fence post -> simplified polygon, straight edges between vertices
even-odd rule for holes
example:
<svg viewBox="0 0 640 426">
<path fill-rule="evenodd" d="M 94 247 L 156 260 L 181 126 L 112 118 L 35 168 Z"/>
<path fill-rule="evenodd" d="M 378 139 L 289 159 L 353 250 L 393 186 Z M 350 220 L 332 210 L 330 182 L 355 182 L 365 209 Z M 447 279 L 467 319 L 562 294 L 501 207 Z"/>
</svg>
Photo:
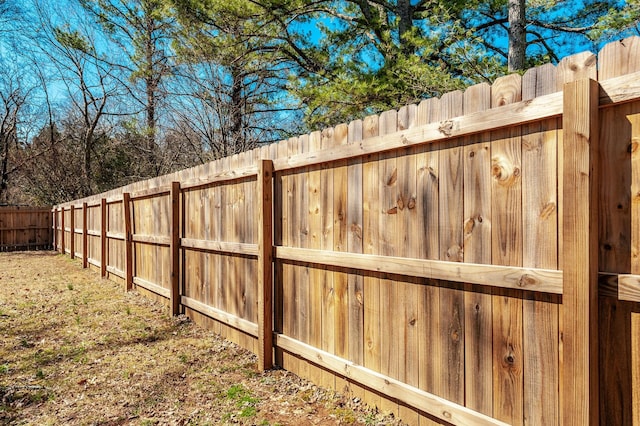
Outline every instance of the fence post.
<svg viewBox="0 0 640 426">
<path fill-rule="evenodd" d="M 561 406 L 562 424 L 597 425 L 599 420 L 598 333 L 598 211 L 597 200 L 598 178 L 598 122 L 599 84 L 590 78 L 564 84 L 563 127 L 563 181 L 562 185 L 563 203 L 563 278 L 563 366 Z"/>
<path fill-rule="evenodd" d="M 107 212 L 106 203 L 106 199 L 102 197 L 101 202 L 101 236 L 100 234 L 101 242 L 101 248 L 100 246 L 101 254 L 101 276 L 104 277 L 106 276 L 106 231 L 106 210 Z"/>
<path fill-rule="evenodd" d="M 52 209 L 52 213 L 53 211 L 53 247 L 54 251 L 57 251 L 57 238 L 58 218 L 57 211 L 58 211 L 57 207 Z"/>
<path fill-rule="evenodd" d="M 61 252 L 64 256 L 65 252 L 65 210 L 64 205 L 61 209 L 61 240 L 60 244 L 61 248 Z"/>
<path fill-rule="evenodd" d="M 125 287 L 126 291 L 130 291 L 132 289 L 133 279 L 133 258 L 132 235 L 131 216 L 130 193 L 125 192 L 123 195 L 123 205 L 125 228 Z"/>
<path fill-rule="evenodd" d="M 87 223 L 88 207 L 86 202 L 83 202 L 82 207 L 82 215 L 83 213 L 82 222 L 82 239 L 83 243 L 82 256 L 82 262 L 83 268 L 88 268 L 88 228 Z"/>
<path fill-rule="evenodd" d="M 273 367 L 273 281 L 272 277 L 273 231 L 273 224 L 272 220 L 273 208 L 273 162 L 269 160 L 261 160 L 257 179 L 258 195 L 258 210 L 259 214 L 258 227 L 258 338 L 258 352 L 259 360 L 258 367 L 261 371 Z"/>
<path fill-rule="evenodd" d="M 171 269 L 170 278 L 171 282 L 170 303 L 171 315 L 178 315 L 180 311 L 181 294 L 180 293 L 180 236 L 181 232 L 180 213 L 180 182 L 172 182 L 170 195 L 171 201 L 171 209 L 170 213 L 171 231 L 170 251 L 171 263 Z"/>
<path fill-rule="evenodd" d="M 75 205 L 71 205 L 70 208 L 70 252 L 71 250 L 70 257 L 71 259 L 75 259 Z"/>
</svg>

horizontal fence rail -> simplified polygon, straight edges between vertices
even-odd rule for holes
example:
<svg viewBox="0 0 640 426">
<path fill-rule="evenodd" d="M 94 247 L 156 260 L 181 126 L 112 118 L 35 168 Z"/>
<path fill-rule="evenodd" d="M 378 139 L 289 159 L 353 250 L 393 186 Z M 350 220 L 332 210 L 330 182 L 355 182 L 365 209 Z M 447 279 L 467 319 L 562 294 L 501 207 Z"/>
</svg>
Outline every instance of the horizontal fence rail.
<svg viewBox="0 0 640 426">
<path fill-rule="evenodd" d="M 276 364 L 317 383 L 357 397 L 412 424 L 498 425 L 607 424 L 640 424 L 640 369 L 640 256 L 640 202 L 640 156 L 640 39 L 632 38 L 608 45 L 597 55 L 585 52 L 539 68 L 429 100 L 281 142 L 173 174 L 53 207 L 55 248 L 101 271 L 102 275 L 166 303 L 172 315 L 183 313 L 257 354 L 261 370 Z"/>
</svg>

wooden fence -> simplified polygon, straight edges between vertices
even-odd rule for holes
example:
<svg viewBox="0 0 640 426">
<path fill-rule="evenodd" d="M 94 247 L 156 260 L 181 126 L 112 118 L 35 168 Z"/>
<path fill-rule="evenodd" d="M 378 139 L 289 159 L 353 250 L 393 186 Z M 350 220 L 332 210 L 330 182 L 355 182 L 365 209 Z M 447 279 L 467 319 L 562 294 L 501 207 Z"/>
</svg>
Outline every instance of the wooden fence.
<svg viewBox="0 0 640 426">
<path fill-rule="evenodd" d="M 38 208 L 18 206 L 0 206 L 0 252 L 22 250 L 48 250 L 52 248 L 52 234 L 51 221 L 52 217 L 50 208 Z"/>
<path fill-rule="evenodd" d="M 292 139 L 176 173 L 54 207 L 55 247 L 101 270 L 101 274 L 166 302 L 173 314 L 181 312 L 258 354 L 261 369 L 276 364 L 325 386 L 357 396 L 414 424 L 497 425 L 619 425 L 640 424 L 640 79 L 640 39 L 632 38 L 607 45 L 598 55 L 584 53 L 516 75 L 426 101 Z"/>
</svg>

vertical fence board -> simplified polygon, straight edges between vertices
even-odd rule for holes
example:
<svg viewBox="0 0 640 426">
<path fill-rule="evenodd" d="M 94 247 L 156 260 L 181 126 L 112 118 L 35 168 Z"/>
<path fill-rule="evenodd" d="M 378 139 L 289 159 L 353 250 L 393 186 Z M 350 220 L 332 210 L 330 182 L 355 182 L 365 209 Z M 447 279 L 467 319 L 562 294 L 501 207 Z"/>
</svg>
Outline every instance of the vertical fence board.
<svg viewBox="0 0 640 426">
<path fill-rule="evenodd" d="M 492 264 L 510 266 L 522 266 L 522 206 L 521 157 L 521 128 L 515 127 L 493 132 L 491 153 L 492 169 Z M 494 290 L 492 304 L 493 314 L 494 418 L 516 425 L 523 423 L 523 346 L 522 301 L 519 294 L 501 290 Z M 499 106 L 519 101 L 521 97 L 521 80 L 519 75 L 510 75 L 497 80 L 492 88 L 492 106 Z"/>
<path fill-rule="evenodd" d="M 58 210 L 59 209 L 55 208 L 51 211 L 53 211 L 53 248 L 56 252 L 58 249 L 58 239 L 59 241 L 58 234 Z M 4 243 L 3 242 L 0 238 L 0 244 Z M 0 225 L 1 227 L 1 223 L 0 221 Z M 0 235 L 2 234 L 0 231 Z"/>
<path fill-rule="evenodd" d="M 273 364 L 272 303 L 272 251 L 273 243 L 272 239 L 273 185 L 273 162 L 269 160 L 261 160 L 259 168 L 259 173 L 257 181 L 258 206 L 258 278 L 258 355 L 259 361 L 258 366 L 261 371 L 271 368 Z"/>
<path fill-rule="evenodd" d="M 396 333 L 401 335 L 398 341 L 399 352 L 398 373 L 398 379 L 416 388 L 419 386 L 419 369 L 420 363 L 418 326 L 419 316 L 418 307 L 420 280 L 416 278 L 405 278 L 394 283 L 396 301 L 400 308 L 396 318 Z M 396 235 L 397 256 L 416 258 L 420 258 L 420 249 L 419 236 L 413 227 L 417 218 L 416 202 L 417 196 L 417 149 L 413 147 L 398 151 L 397 164 L 397 215 L 398 229 Z M 402 108 L 398 111 L 398 131 L 415 127 L 417 119 L 417 105 L 410 105 Z M 399 408 L 399 417 L 409 424 L 419 424 L 419 411 L 400 403 Z"/>
<path fill-rule="evenodd" d="M 178 315 L 180 312 L 180 258 L 180 233 L 181 229 L 180 216 L 180 182 L 172 182 L 170 196 L 170 236 L 171 240 L 170 245 L 170 309 L 171 315 Z"/>
<path fill-rule="evenodd" d="M 492 224 L 491 197 L 491 146 L 488 133 L 467 138 L 469 143 L 464 146 L 464 262 L 487 264 L 491 264 L 491 228 Z M 491 293 L 484 289 L 466 285 L 464 297 L 464 339 L 465 361 L 465 406 L 490 416 L 493 411 L 492 366 L 492 347 L 485 342 L 492 340 L 492 318 Z M 485 83 L 468 88 L 464 94 L 464 114 L 490 109 L 491 99 L 491 87 Z"/>
<path fill-rule="evenodd" d="M 380 207 L 376 213 L 378 219 L 379 237 L 378 241 L 377 254 L 392 256 L 397 254 L 396 237 L 398 228 L 397 201 L 397 183 L 398 173 L 396 161 L 396 152 L 380 153 L 378 165 L 378 183 Z M 403 346 L 398 339 L 402 334 L 396 332 L 398 315 L 392 315 L 392 312 L 398 312 L 400 308 L 395 292 L 395 282 L 383 275 L 379 282 L 379 292 L 380 306 L 378 314 L 380 318 L 380 338 L 378 352 L 380 360 L 380 373 L 397 379 L 399 359 L 399 351 Z M 381 114 L 379 118 L 379 136 L 397 132 L 397 113 L 394 109 Z M 398 405 L 383 398 L 380 407 L 385 412 L 393 412 L 397 415 Z"/>
<path fill-rule="evenodd" d="M 133 274 L 134 274 L 133 267 L 133 260 L 134 252 L 133 254 L 131 208 L 131 204 L 130 193 L 123 193 L 123 211 L 124 233 L 125 237 L 124 250 L 125 272 L 125 290 L 129 292 L 132 288 Z"/>
<path fill-rule="evenodd" d="M 563 190 L 565 207 L 563 216 L 565 257 L 563 298 L 564 312 L 564 342 L 563 353 L 564 357 L 563 386 L 565 393 L 561 410 L 563 423 L 594 425 L 599 423 L 598 407 L 598 341 L 597 336 L 598 300 L 597 277 L 598 270 L 597 247 L 598 242 L 596 228 L 598 209 L 592 208 L 597 194 L 598 109 L 599 92 L 597 81 L 584 79 L 564 85 L 564 145 Z"/>
<path fill-rule="evenodd" d="M 102 277 L 106 277 L 107 271 L 106 269 L 107 265 L 107 239 L 106 235 L 107 231 L 107 204 L 105 198 L 101 198 L 100 211 L 100 247 L 101 259 L 100 263 L 101 275 Z"/>
<path fill-rule="evenodd" d="M 334 168 L 338 165 L 325 163 L 321 165 L 320 178 L 320 191 L 318 195 L 320 199 L 320 246 L 322 250 L 333 251 L 334 239 Z M 322 267 L 318 287 L 321 297 L 319 301 L 321 323 L 320 336 L 320 348 L 329 353 L 335 353 L 335 317 L 335 301 L 334 274 Z M 320 150 L 332 148 L 336 145 L 334 128 L 328 128 L 321 131 Z M 319 385 L 329 389 L 335 389 L 335 374 L 322 370 Z M 314 304 L 315 299 L 311 299 L 310 304 Z"/>
<path fill-rule="evenodd" d="M 70 258 L 73 259 L 75 258 L 75 206 L 71 204 L 70 209 L 70 238 L 69 236 L 70 242 Z"/>
<path fill-rule="evenodd" d="M 322 334 L 323 324 L 322 320 L 323 292 L 327 277 L 326 272 L 318 266 L 309 266 L 308 286 L 300 293 L 302 304 L 308 313 L 305 342 L 315 347 L 322 348 Z M 322 249 L 323 231 L 323 218 L 322 211 L 324 207 L 322 196 L 322 177 L 321 164 L 308 167 L 306 192 L 308 196 L 308 232 L 304 234 L 308 241 L 305 247 L 316 249 Z M 309 152 L 316 152 L 321 150 L 322 138 L 321 132 L 317 131 L 311 133 L 309 137 Z M 322 372 L 313 366 L 309 366 L 309 378 L 316 383 L 322 383 Z"/>
<path fill-rule="evenodd" d="M 413 227 L 418 236 L 417 243 L 418 257 L 435 260 L 439 259 L 439 150 L 436 144 L 416 147 L 416 222 Z M 418 368 L 418 382 L 419 388 L 431 393 L 437 393 L 438 370 L 441 350 L 439 335 L 439 289 L 433 281 L 420 279 L 417 298 L 417 310 L 419 316 L 417 320 L 418 348 L 420 362 Z M 416 113 L 416 122 L 419 126 L 440 120 L 440 99 L 433 98 L 421 102 L 418 106 Z M 437 424 L 431 418 L 420 414 L 419 419 L 420 425 L 428 425 Z"/>
<path fill-rule="evenodd" d="M 377 254 L 379 236 L 378 211 L 380 211 L 379 190 L 378 154 L 372 154 L 363 159 L 362 171 L 363 187 L 363 250 L 365 254 Z M 380 365 L 380 318 L 379 313 L 380 307 L 379 278 L 378 274 L 366 274 L 364 278 L 363 286 L 364 318 L 364 366 L 378 372 Z M 376 114 L 365 118 L 363 122 L 363 139 L 378 135 L 378 125 L 379 119 Z M 365 395 L 365 402 L 372 406 L 380 406 L 380 397 L 375 393 L 367 391 Z"/>
<path fill-rule="evenodd" d="M 349 359 L 348 345 L 349 341 L 349 294 L 348 290 L 349 274 L 343 271 L 334 271 L 333 276 L 333 303 L 334 309 L 333 318 L 329 319 L 332 323 L 325 325 L 333 330 L 333 350 L 336 355 L 345 359 Z M 333 174 L 333 201 L 333 218 L 332 216 L 333 251 L 343 252 L 348 250 L 348 232 L 347 228 L 348 220 L 348 178 L 347 159 L 336 162 Z M 348 126 L 343 124 L 338 126 L 334 129 L 333 144 L 339 146 L 347 144 L 348 140 Z M 348 393 L 348 381 L 339 377 L 335 377 L 335 390 L 344 394 Z"/>
<path fill-rule="evenodd" d="M 287 186 L 283 191 L 283 213 L 285 221 L 283 225 L 283 246 L 300 247 L 301 210 L 299 204 L 302 199 L 301 176 L 302 170 L 298 169 L 287 172 L 286 180 Z M 286 262 L 283 266 L 283 284 L 284 322 L 283 333 L 296 339 L 300 339 L 299 329 L 301 325 L 298 303 L 299 289 L 302 284 L 300 278 L 299 268 Z M 300 146 L 297 138 L 288 139 L 286 147 L 287 151 L 282 153 L 284 157 L 297 154 Z M 299 373 L 297 358 L 285 352 L 283 362 L 284 367 Z M 285 222 L 289 225 L 284 227 Z"/>
<path fill-rule="evenodd" d="M 309 189 L 313 187 L 314 172 L 317 166 L 304 167 L 298 177 L 298 185 L 300 189 L 300 197 L 295 206 L 296 214 L 299 219 L 299 227 L 293 232 L 298 247 L 305 248 L 310 248 L 312 243 L 311 232 L 312 225 L 311 220 L 312 198 Z M 312 313 L 310 304 L 310 294 L 314 285 L 315 271 L 306 264 L 301 264 L 297 269 L 298 274 L 296 299 L 297 319 L 297 330 L 301 341 L 308 343 L 314 326 L 312 322 Z M 319 142 L 319 131 L 314 134 L 304 135 L 299 139 L 298 153 L 307 153 L 312 151 L 312 146 Z M 311 379 L 311 374 L 318 371 L 305 362 L 300 362 L 299 367 L 300 374 L 307 379 Z"/>
<path fill-rule="evenodd" d="M 285 246 L 289 246 L 289 235 L 290 223 L 288 206 L 289 202 L 290 185 L 292 178 L 290 173 L 277 172 L 275 177 L 276 181 L 274 191 L 274 213 L 275 219 L 274 228 L 274 245 Z M 285 280 L 290 277 L 290 266 L 280 260 L 276 260 L 274 267 L 274 330 L 280 333 L 287 335 L 285 331 L 284 324 L 289 319 L 285 317 L 285 300 L 289 297 L 285 292 Z M 271 156 L 272 160 L 286 157 L 288 148 L 287 145 L 288 141 L 285 140 L 272 145 Z M 275 347 L 275 364 L 281 366 L 285 366 L 283 359 L 285 355 L 281 348 Z"/>
<path fill-rule="evenodd" d="M 600 174 L 602 181 L 597 202 L 602 214 L 599 220 L 599 271 L 639 274 L 638 239 L 637 229 L 639 205 L 636 201 L 638 168 L 634 160 L 638 158 L 637 140 L 638 124 L 634 117 L 640 112 L 640 106 L 636 102 L 599 110 L 600 127 L 599 136 Z M 640 361 L 637 354 L 638 338 L 637 315 L 631 304 L 601 295 L 599 303 L 599 362 L 606 367 L 600 368 L 600 423 L 613 425 L 640 424 L 640 399 L 638 392 L 640 381 L 636 366 Z M 598 54 L 598 79 L 605 80 L 640 70 L 640 45 L 638 38 L 634 37 L 607 44 Z"/>
<path fill-rule="evenodd" d="M 82 205 L 82 264 L 83 268 L 87 268 L 88 264 L 88 238 L 87 229 L 88 231 L 87 222 L 88 209 L 86 201 Z"/>
<path fill-rule="evenodd" d="M 523 215 L 523 266 L 537 268 L 558 269 L 558 202 L 557 189 L 558 185 L 557 142 L 558 137 L 557 120 L 553 119 L 523 126 L 522 145 Z M 551 295 L 535 294 L 523 299 L 524 349 L 524 416 L 531 424 L 550 425 L 559 424 L 559 368 L 558 364 L 559 336 L 558 319 L 560 298 Z M 534 96 L 540 96 L 556 91 L 555 67 L 551 65 L 534 68 L 538 73 Z"/>
<path fill-rule="evenodd" d="M 459 284 L 443 283 L 439 290 L 439 321 L 440 357 L 437 369 L 445 374 L 439 374 L 438 395 L 460 404 L 464 404 L 464 297 Z M 463 148 L 458 140 L 442 142 L 439 157 L 439 177 L 440 259 L 453 262 L 463 262 L 463 224 L 464 220 L 463 201 Z M 463 112 L 463 94 L 459 90 L 442 96 L 440 104 L 442 120 L 460 116 Z"/>
<path fill-rule="evenodd" d="M 364 185 L 363 180 L 363 159 L 358 157 L 347 161 L 347 184 L 348 188 L 347 201 L 348 235 L 347 250 L 352 253 L 363 253 L 363 207 L 364 203 L 363 196 Z M 364 276 L 360 271 L 350 270 L 348 277 L 348 302 L 349 306 L 348 343 L 348 355 L 350 360 L 360 365 L 364 365 Z M 357 120 L 350 123 L 348 129 L 348 144 L 355 144 L 362 140 L 363 134 L 363 120 Z M 353 397 L 364 398 L 365 393 L 363 388 L 351 382 L 349 386 L 350 393 Z"/>
</svg>

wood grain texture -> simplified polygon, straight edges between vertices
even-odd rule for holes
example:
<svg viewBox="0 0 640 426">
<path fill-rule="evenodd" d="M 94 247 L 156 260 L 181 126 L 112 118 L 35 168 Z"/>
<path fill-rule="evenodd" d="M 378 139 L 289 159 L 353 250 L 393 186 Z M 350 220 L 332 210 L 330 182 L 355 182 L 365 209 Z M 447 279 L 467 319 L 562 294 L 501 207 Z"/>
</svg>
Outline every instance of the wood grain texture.
<svg viewBox="0 0 640 426">
<path fill-rule="evenodd" d="M 564 91 L 565 113 L 563 117 L 564 136 L 563 199 L 565 206 L 563 215 L 565 259 L 564 263 L 563 322 L 563 388 L 564 392 L 561 410 L 564 424 L 571 422 L 594 425 L 599 423 L 598 376 L 598 337 L 596 331 L 598 327 L 598 299 L 597 286 L 598 260 L 597 253 L 598 241 L 595 229 L 599 209 L 589 208 L 598 195 L 596 158 L 598 147 L 598 86 L 596 81 L 586 79 L 565 85 Z"/>
<path fill-rule="evenodd" d="M 439 329 L 440 350 L 438 368 L 438 394 L 444 398 L 460 404 L 464 403 L 464 296 L 461 286 L 448 283 L 443 283 L 439 290 L 439 310 L 440 314 Z M 464 221 L 463 188 L 464 181 L 463 162 L 463 148 L 459 141 L 454 140 L 442 143 L 439 155 L 439 211 L 440 225 L 439 229 L 440 259 L 452 262 L 463 262 L 463 225 Z M 440 104 L 442 120 L 462 115 L 463 111 L 463 92 L 453 92 L 442 96 Z"/>
<path fill-rule="evenodd" d="M 348 378 L 363 384 L 373 389 L 377 389 L 395 399 L 399 399 L 411 406 L 419 406 L 427 413 L 442 420 L 446 424 L 472 426 L 486 425 L 507 426 L 507 424 L 468 409 L 463 406 L 410 386 L 395 379 L 383 375 L 378 372 L 355 364 L 283 335 L 276 335 L 276 344 L 299 354 L 305 359 L 312 360 L 333 371 L 339 371 Z"/>
<path fill-rule="evenodd" d="M 348 358 L 349 346 L 349 289 L 348 285 L 349 279 L 349 274 L 342 272 L 333 272 L 333 303 L 334 309 L 332 321 L 332 325 L 328 324 L 325 327 L 333 329 L 333 353 L 342 358 Z M 343 252 L 348 250 L 348 217 L 347 213 L 348 207 L 348 175 L 347 160 L 343 160 L 336 163 L 333 172 L 333 215 L 332 219 L 333 251 Z M 348 125 L 339 125 L 334 129 L 333 140 L 333 145 L 343 145 L 348 143 Z M 349 387 L 347 381 L 335 376 L 335 390 L 342 393 L 348 393 Z"/>
<path fill-rule="evenodd" d="M 489 135 L 485 134 L 467 137 L 463 152 L 464 164 L 464 245 L 464 263 L 491 264 L 491 147 Z M 488 415 L 493 414 L 492 358 L 491 345 L 486 343 L 492 341 L 492 320 L 491 295 L 490 291 L 476 288 L 466 284 L 464 296 L 464 338 L 465 360 L 465 406 Z M 480 84 L 467 89 L 464 94 L 464 114 L 482 111 L 489 108 L 491 104 L 491 87 L 485 84 Z"/>
<path fill-rule="evenodd" d="M 558 152 L 558 122 L 554 119 L 523 126 L 522 142 L 523 216 L 523 266 L 530 267 L 559 268 L 558 243 Z M 527 297 L 523 300 L 524 346 L 524 417 L 532 424 L 559 424 L 559 383 L 560 379 L 558 354 L 560 337 L 559 322 L 559 307 L 561 299 L 553 296 L 537 294 Z M 541 96 L 557 91 L 556 68 L 551 65 L 536 68 L 536 84 L 532 96 Z M 524 88 L 527 74 L 523 79 L 523 98 L 529 97 Z"/>
<path fill-rule="evenodd" d="M 522 266 L 522 227 L 521 130 L 518 126 L 491 133 L 492 219 L 492 263 L 497 265 Z M 493 384 L 493 417 L 515 425 L 523 424 L 523 346 L 522 301 L 519 294 L 512 294 L 505 291 L 494 290 L 492 298 L 493 330 Z M 492 88 L 492 106 L 496 106 L 519 101 L 521 96 L 521 84 L 519 75 L 512 75 L 496 80 Z"/>
<path fill-rule="evenodd" d="M 321 164 L 320 179 L 320 213 L 321 217 L 320 240 L 320 248 L 326 250 L 334 250 L 334 172 L 338 164 Z M 320 316 L 321 320 L 320 339 L 321 343 L 320 348 L 330 353 L 335 353 L 335 286 L 334 282 L 335 274 L 331 271 L 323 270 L 321 274 L 321 284 L 319 288 L 321 293 Z M 326 128 L 321 133 L 320 149 L 329 149 L 337 145 L 335 128 Z M 325 370 L 321 372 L 320 384 L 329 389 L 335 389 L 335 375 L 331 372 Z"/>
<path fill-rule="evenodd" d="M 533 267 L 556 268 L 558 264 L 557 245 L 558 226 L 557 205 L 557 134 L 555 121 L 546 121 L 537 126 L 524 126 L 523 134 L 523 267 Z M 557 353 L 559 340 L 558 317 L 558 298 L 536 294 L 523 300 L 524 340 L 525 417 L 534 424 L 559 424 L 558 392 L 559 370 Z"/>
<path fill-rule="evenodd" d="M 347 204 L 347 221 L 348 225 L 347 234 L 347 252 L 352 253 L 363 253 L 363 191 L 364 187 L 363 178 L 363 163 L 361 158 L 347 160 L 347 179 L 348 183 Z M 349 308 L 348 327 L 348 358 L 358 365 L 364 365 L 364 276 L 355 270 L 350 270 L 348 277 L 348 304 Z M 357 144 L 363 138 L 363 120 L 356 120 L 349 123 L 347 144 Z M 365 393 L 363 388 L 349 382 L 349 395 L 363 399 Z"/>
<path fill-rule="evenodd" d="M 417 146 L 416 153 L 416 220 L 415 229 L 419 236 L 418 241 L 418 258 L 435 260 L 439 258 L 439 170 L 439 151 L 435 145 Z M 439 336 L 440 323 L 439 306 L 439 287 L 431 280 L 421 279 L 417 297 L 417 308 L 419 315 L 417 322 L 417 331 L 419 339 L 418 348 L 420 359 L 418 382 L 419 388 L 427 392 L 435 394 L 437 389 L 440 362 L 434 362 L 432 358 L 442 352 Z M 421 102 L 418 106 L 416 113 L 416 125 L 422 125 L 441 120 L 440 100 L 433 98 Z M 431 417 L 426 416 L 421 413 L 419 420 L 420 425 L 431 425 L 436 424 Z"/>
<path fill-rule="evenodd" d="M 498 128 L 508 127 L 560 116 L 562 112 L 562 93 L 555 93 L 523 102 L 519 102 L 468 115 L 455 117 L 382 136 L 375 136 L 367 137 L 359 145 L 348 145 L 314 153 L 291 155 L 285 159 L 280 159 L 274 162 L 275 170 L 283 170 L 307 166 L 344 159 L 366 156 L 408 147 L 414 145 L 421 145 L 445 141 L 472 134 L 486 132 Z M 629 91 L 620 87 L 616 90 L 612 89 L 611 97 L 621 96 L 621 92 L 630 96 Z M 443 95 L 443 99 L 460 96 L 458 91 Z"/>
<path fill-rule="evenodd" d="M 306 336 L 300 340 L 318 348 L 322 348 L 322 309 L 324 296 L 323 291 L 327 277 L 326 271 L 305 264 L 308 277 L 308 284 L 300 290 L 301 310 L 304 309 L 307 313 Z M 308 167 L 306 190 L 308 205 L 306 212 L 308 225 L 306 233 L 302 234 L 302 239 L 308 241 L 303 245 L 310 248 L 321 249 L 323 237 L 323 220 L 322 173 L 321 164 Z M 322 137 L 322 132 L 316 131 L 309 134 L 309 153 L 321 151 Z M 322 383 L 323 373 L 313 366 L 305 365 L 308 369 L 308 378 L 315 383 Z"/>
<path fill-rule="evenodd" d="M 397 340 L 400 350 L 397 379 L 416 388 L 419 386 L 419 369 L 420 363 L 418 325 L 419 315 L 418 307 L 419 285 L 419 279 L 405 279 L 395 282 L 395 297 L 400 309 L 400 314 L 394 316 L 396 323 L 393 327 L 399 335 Z M 398 230 L 396 234 L 397 255 L 415 258 L 420 257 L 420 249 L 419 236 L 414 230 L 413 225 L 416 221 L 416 208 L 417 192 L 416 147 L 398 151 L 397 161 L 397 202 Z M 399 109 L 397 121 L 398 131 L 414 127 L 417 122 L 417 105 L 410 105 Z M 419 424 L 419 412 L 403 404 L 399 404 L 399 417 L 409 424 Z"/>
<path fill-rule="evenodd" d="M 283 246 L 300 247 L 299 231 L 301 213 L 297 205 L 302 198 L 300 185 L 301 181 L 299 176 L 300 170 L 283 177 L 283 184 L 287 184 L 283 191 L 283 229 L 282 242 Z M 283 307 L 283 334 L 299 339 L 298 327 L 300 326 L 297 314 L 298 310 L 297 306 L 298 288 L 300 284 L 298 269 L 290 264 L 283 264 L 283 295 L 282 299 Z M 279 151 L 279 158 L 297 153 L 299 149 L 298 138 L 288 139 L 286 146 L 281 147 L 287 151 Z M 298 360 L 287 353 L 283 353 L 283 367 L 293 372 L 298 372 Z M 289 225 L 285 228 L 284 223 Z"/>
<path fill-rule="evenodd" d="M 380 153 L 378 165 L 379 210 L 377 211 L 379 235 L 377 251 L 380 255 L 393 256 L 397 253 L 396 239 L 398 228 L 398 187 L 397 183 L 398 175 L 396 152 Z M 401 307 L 395 289 L 397 283 L 391 279 L 382 275 L 379 284 L 380 307 L 378 313 L 380 320 L 380 344 L 378 351 L 380 358 L 380 373 L 394 378 L 398 378 L 399 357 L 401 356 L 398 350 L 404 346 L 397 340 L 401 334 L 396 332 L 398 325 L 396 320 Z M 379 120 L 379 135 L 384 135 L 397 132 L 398 111 L 392 110 L 381 114 Z M 383 412 L 389 412 L 398 413 L 398 406 L 397 402 L 382 398 L 380 407 Z"/>
<path fill-rule="evenodd" d="M 352 268 L 379 274 L 387 274 L 463 283 L 470 283 L 497 288 L 546 292 L 544 293 L 562 294 L 563 271 L 492 265 L 464 263 L 408 258 L 329 251 L 288 247 L 275 247 L 275 257 L 279 259 L 302 263 L 332 266 L 340 268 Z"/>
<path fill-rule="evenodd" d="M 363 192 L 363 252 L 367 254 L 377 254 L 379 237 L 378 213 L 381 209 L 379 197 L 379 183 L 378 154 L 374 154 L 363 159 L 362 170 Z M 365 275 L 363 282 L 363 329 L 364 347 L 363 366 L 375 371 L 380 371 L 380 319 L 379 312 L 380 308 L 379 277 L 375 275 Z M 378 134 L 379 117 L 374 115 L 366 117 L 363 121 L 363 138 L 369 138 Z M 377 394 L 367 391 L 364 396 L 364 401 L 372 406 L 379 406 L 380 398 Z"/>
<path fill-rule="evenodd" d="M 258 206 L 257 210 L 259 214 L 258 221 L 258 284 L 258 338 L 259 342 L 258 351 L 259 362 L 258 367 L 261 371 L 271 368 L 273 364 L 272 353 L 273 349 L 272 298 L 272 263 L 273 243 L 272 239 L 273 207 L 273 162 L 269 160 L 262 160 L 259 165 L 258 188 Z"/>
</svg>

